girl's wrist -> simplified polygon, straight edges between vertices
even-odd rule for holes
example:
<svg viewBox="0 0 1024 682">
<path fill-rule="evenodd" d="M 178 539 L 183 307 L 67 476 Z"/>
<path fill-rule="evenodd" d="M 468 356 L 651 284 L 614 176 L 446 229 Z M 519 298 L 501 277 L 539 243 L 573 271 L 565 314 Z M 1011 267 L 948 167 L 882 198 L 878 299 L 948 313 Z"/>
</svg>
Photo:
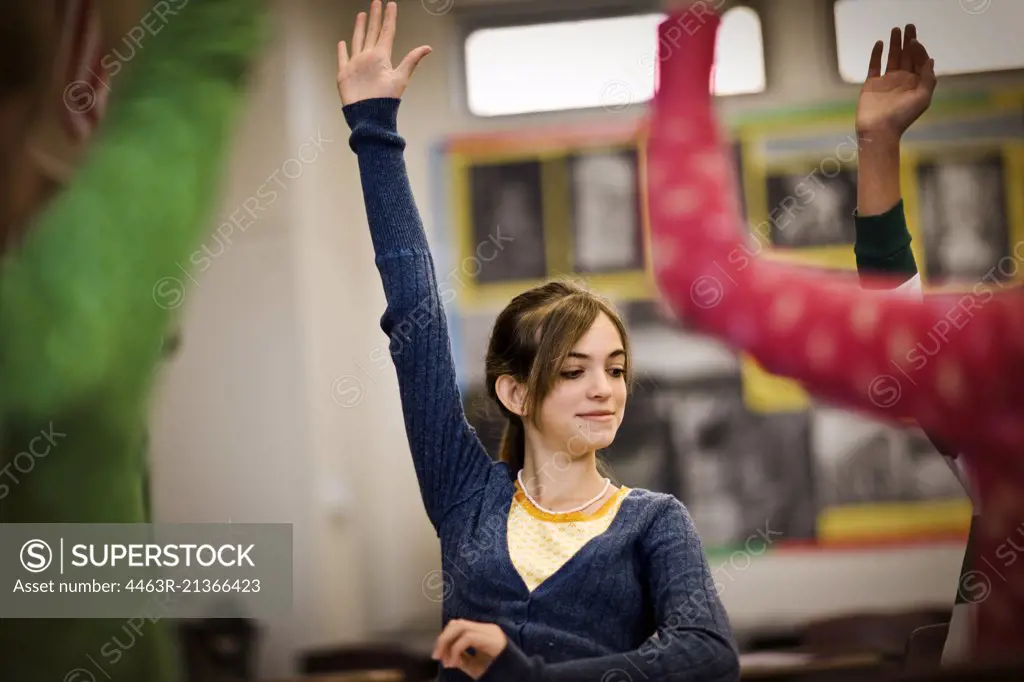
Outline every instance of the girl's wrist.
<svg viewBox="0 0 1024 682">
<path fill-rule="evenodd" d="M 858 146 L 861 150 L 870 149 L 885 149 L 894 147 L 898 148 L 901 142 L 901 134 L 895 130 L 877 129 L 856 129 Z"/>
</svg>

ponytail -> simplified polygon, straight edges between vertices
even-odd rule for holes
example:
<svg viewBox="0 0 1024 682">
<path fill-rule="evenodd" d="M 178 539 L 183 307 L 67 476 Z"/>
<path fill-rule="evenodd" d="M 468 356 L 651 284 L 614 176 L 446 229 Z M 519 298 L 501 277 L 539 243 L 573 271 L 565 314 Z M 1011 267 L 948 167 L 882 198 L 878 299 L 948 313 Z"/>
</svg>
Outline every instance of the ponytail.
<svg viewBox="0 0 1024 682">
<path fill-rule="evenodd" d="M 509 415 L 503 433 L 499 450 L 499 459 L 507 464 L 513 474 L 517 474 L 524 466 L 525 460 L 525 431 L 521 418 L 514 415 Z"/>
</svg>

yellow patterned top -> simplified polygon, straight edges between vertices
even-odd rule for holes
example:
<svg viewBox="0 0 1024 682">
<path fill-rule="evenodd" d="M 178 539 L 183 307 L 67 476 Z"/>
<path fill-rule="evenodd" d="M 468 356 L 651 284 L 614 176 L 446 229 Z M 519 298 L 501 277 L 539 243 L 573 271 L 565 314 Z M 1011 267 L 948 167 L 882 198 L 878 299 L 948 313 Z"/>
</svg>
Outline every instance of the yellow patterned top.
<svg viewBox="0 0 1024 682">
<path fill-rule="evenodd" d="M 560 568 L 590 540 L 606 531 L 613 521 L 622 501 L 629 492 L 630 488 L 622 487 L 595 512 L 588 515 L 581 512 L 551 514 L 539 509 L 529 501 L 517 481 L 516 490 L 509 512 L 507 541 L 510 557 L 514 566 L 531 592 Z"/>
</svg>

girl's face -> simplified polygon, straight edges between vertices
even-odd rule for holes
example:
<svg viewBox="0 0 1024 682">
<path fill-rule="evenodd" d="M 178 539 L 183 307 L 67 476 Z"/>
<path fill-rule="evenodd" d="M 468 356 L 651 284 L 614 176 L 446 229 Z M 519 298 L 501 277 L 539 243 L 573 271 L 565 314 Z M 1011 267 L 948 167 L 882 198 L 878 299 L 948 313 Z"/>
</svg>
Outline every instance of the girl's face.
<svg viewBox="0 0 1024 682">
<path fill-rule="evenodd" d="M 547 446 L 574 459 L 592 451 L 608 447 L 612 443 L 623 417 L 627 393 L 625 374 L 626 359 L 622 339 L 615 324 L 603 312 L 573 349 L 560 369 L 560 375 L 541 407 L 539 418 L 540 433 Z"/>
</svg>

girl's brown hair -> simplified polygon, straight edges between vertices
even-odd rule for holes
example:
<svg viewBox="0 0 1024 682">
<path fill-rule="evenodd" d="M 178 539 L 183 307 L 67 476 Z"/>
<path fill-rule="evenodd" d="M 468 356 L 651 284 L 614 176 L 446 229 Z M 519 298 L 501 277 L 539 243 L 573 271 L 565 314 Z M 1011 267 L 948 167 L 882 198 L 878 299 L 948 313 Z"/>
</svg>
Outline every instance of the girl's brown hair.
<svg viewBox="0 0 1024 682">
<path fill-rule="evenodd" d="M 515 474 L 523 467 L 525 455 L 525 431 L 522 419 L 504 406 L 497 396 L 496 384 L 499 377 L 509 375 L 526 387 L 525 415 L 535 424 L 539 406 L 550 392 L 558 379 L 561 366 L 570 352 L 602 313 L 612 321 L 620 334 L 625 352 L 624 375 L 628 385 L 632 378 L 632 362 L 627 332 L 621 317 L 608 301 L 571 280 L 556 280 L 528 290 L 515 297 L 497 317 L 491 336 L 486 357 L 486 382 L 488 393 L 507 421 L 500 445 L 499 457 Z"/>
</svg>

